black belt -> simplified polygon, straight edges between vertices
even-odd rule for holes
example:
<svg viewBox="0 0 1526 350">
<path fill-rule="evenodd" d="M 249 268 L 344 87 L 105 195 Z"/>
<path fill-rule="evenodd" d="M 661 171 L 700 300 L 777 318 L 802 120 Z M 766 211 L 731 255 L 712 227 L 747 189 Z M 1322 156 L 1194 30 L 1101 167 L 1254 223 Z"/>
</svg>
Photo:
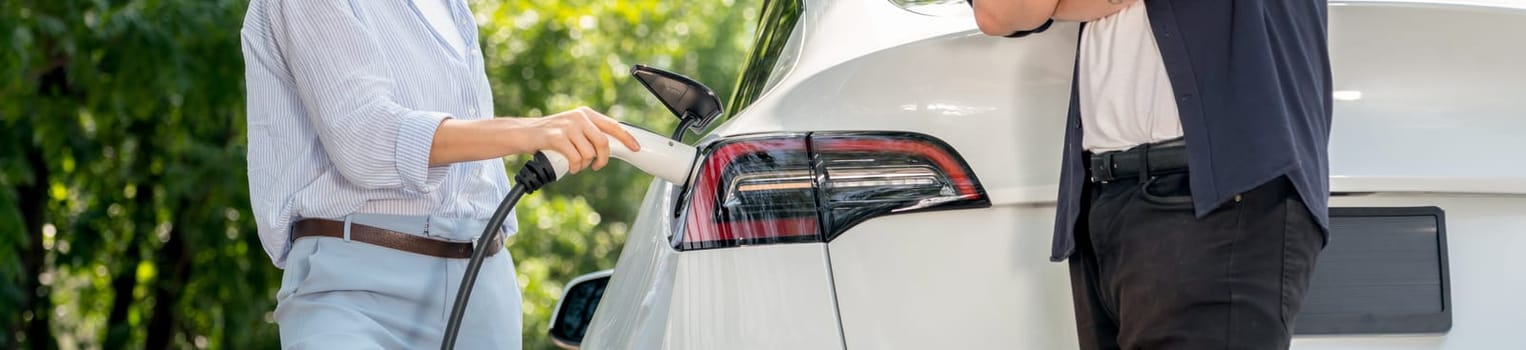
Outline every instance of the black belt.
<svg viewBox="0 0 1526 350">
<path fill-rule="evenodd" d="M 1188 168 L 1188 153 L 1184 140 L 1180 138 L 1166 141 L 1138 146 L 1127 150 L 1089 155 L 1090 182 L 1109 182 L 1124 179 L 1146 179 L 1156 175 L 1187 172 Z"/>
</svg>

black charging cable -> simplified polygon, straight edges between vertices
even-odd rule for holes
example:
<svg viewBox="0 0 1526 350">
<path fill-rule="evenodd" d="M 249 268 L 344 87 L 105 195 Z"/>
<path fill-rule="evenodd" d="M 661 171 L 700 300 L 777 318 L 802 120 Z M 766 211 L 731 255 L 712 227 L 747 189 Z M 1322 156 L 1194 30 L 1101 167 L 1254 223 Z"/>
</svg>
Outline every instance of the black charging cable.
<svg viewBox="0 0 1526 350">
<path fill-rule="evenodd" d="M 515 176 L 515 184 L 497 208 L 484 229 L 475 246 L 451 310 L 441 348 L 447 350 L 453 349 L 459 332 L 465 308 L 485 258 L 488 249 L 504 249 L 504 247 L 490 244 L 500 230 L 502 223 L 520 199 L 525 195 L 534 192 L 546 184 L 557 180 L 557 173 L 545 153 L 537 152 L 532 159 Z"/>
</svg>

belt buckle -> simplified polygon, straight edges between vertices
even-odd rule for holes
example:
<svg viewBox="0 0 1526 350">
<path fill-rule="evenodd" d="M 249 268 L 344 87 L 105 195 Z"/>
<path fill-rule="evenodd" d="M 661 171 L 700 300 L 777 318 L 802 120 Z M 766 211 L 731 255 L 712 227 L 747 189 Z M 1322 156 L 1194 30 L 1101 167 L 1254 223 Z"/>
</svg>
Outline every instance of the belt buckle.
<svg viewBox="0 0 1526 350">
<path fill-rule="evenodd" d="M 1112 168 L 1117 167 L 1112 160 L 1112 156 L 1114 156 L 1114 151 L 1109 151 L 1109 153 L 1095 154 L 1089 158 L 1087 168 L 1091 168 L 1091 182 L 1108 183 L 1112 178 Z"/>
<path fill-rule="evenodd" d="M 1113 157 L 1118 155 L 1117 151 L 1109 151 L 1109 153 L 1102 153 L 1102 176 L 1099 176 L 1103 183 L 1111 182 L 1111 180 L 1118 179 L 1117 174 L 1112 173 L 1112 170 L 1116 170 L 1120 167 L 1117 163 L 1117 159 Z"/>
</svg>

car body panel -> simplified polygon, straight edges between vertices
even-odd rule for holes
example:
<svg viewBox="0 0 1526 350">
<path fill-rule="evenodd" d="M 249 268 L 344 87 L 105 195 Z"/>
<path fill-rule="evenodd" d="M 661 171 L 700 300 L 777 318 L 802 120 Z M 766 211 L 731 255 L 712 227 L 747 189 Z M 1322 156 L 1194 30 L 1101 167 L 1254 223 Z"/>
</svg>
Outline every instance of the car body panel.
<svg viewBox="0 0 1526 350">
<path fill-rule="evenodd" d="M 892 216 L 864 222 L 830 243 L 833 265 L 846 344 L 852 349 L 933 349 L 988 348 L 1001 344 L 1036 349 L 1076 348 L 1067 265 L 1052 263 L 1047 259 L 1054 206 L 1003 205 L 985 209 L 944 211 Z"/>
<path fill-rule="evenodd" d="M 670 308 L 678 255 L 668 242 L 668 234 L 674 226 L 674 219 L 671 213 L 674 206 L 676 186 L 660 179 L 654 179 L 649 187 L 640 212 L 634 222 L 613 274 L 582 343 L 583 347 L 590 349 L 653 349 L 661 346 Z"/>
<path fill-rule="evenodd" d="M 825 244 L 796 244 L 693 251 L 680 254 L 670 245 L 668 233 L 676 227 L 673 215 L 675 186 L 657 178 L 649 187 L 641 214 L 637 218 L 583 343 L 583 347 L 591 349 L 718 349 L 841 348 L 842 342 Z"/>
<path fill-rule="evenodd" d="M 990 208 L 886 216 L 860 223 L 831 242 L 677 252 L 667 239 L 676 226 L 675 187 L 654 181 L 585 342 L 589 348 L 1035 348 L 1074 348 L 1075 336 L 1066 265 L 1048 262 L 1060 152 L 1076 39 L 1076 25 L 1059 23 L 1045 33 L 1021 39 L 990 38 L 975 32 L 972 18 L 950 2 L 924 2 L 943 7 L 903 10 L 884 0 L 806 1 L 801 18 L 760 96 L 705 137 L 700 143 L 751 133 L 841 130 L 883 130 L 925 133 L 949 143 L 967 161 L 991 197 Z M 1526 148 L 1526 83 L 1526 48 L 1516 36 L 1526 31 L 1526 1 L 1332 1 L 1330 25 L 1335 90 L 1347 92 L 1335 103 L 1331 145 L 1332 207 L 1438 206 L 1446 212 L 1451 280 L 1453 329 L 1441 335 L 1298 337 L 1296 349 L 1441 349 L 1526 348 L 1509 328 L 1526 320 L 1526 276 L 1513 270 L 1526 264 L 1526 234 L 1526 170 L 1515 153 Z"/>
<path fill-rule="evenodd" d="M 786 244 L 728 249 L 711 249 L 685 252 L 680 258 L 664 349 L 834 349 L 843 348 L 825 244 Z"/>
<path fill-rule="evenodd" d="M 1441 193 L 1380 193 L 1368 195 L 1335 197 L 1331 205 L 1338 207 L 1381 207 L 1436 206 L 1445 209 L 1453 325 L 1450 331 L 1442 335 L 1376 336 L 1343 335 L 1337 336 L 1296 337 L 1292 348 L 1301 350 L 1376 349 L 1438 350 L 1443 349 L 1526 349 L 1526 338 L 1519 337 L 1519 325 L 1526 324 L 1526 298 L 1526 276 L 1520 273 L 1520 267 L 1526 266 L 1526 254 L 1517 253 L 1526 245 L 1526 209 L 1526 196 Z"/>
<path fill-rule="evenodd" d="M 1331 57 L 1336 92 L 1360 92 L 1360 99 L 1335 100 L 1330 155 L 1332 176 L 1373 177 L 1431 177 L 1492 179 L 1505 178 L 1526 178 L 1526 167 L 1517 162 L 1490 161 L 1496 159 L 1521 158 L 1513 154 L 1526 148 L 1526 138 L 1516 136 L 1526 129 L 1526 98 L 1526 64 L 1526 46 L 1519 37 L 1526 32 L 1526 11 L 1448 6 L 1375 4 L 1362 3 L 1331 8 Z M 1417 31 L 1416 23 L 1430 24 Z"/>
</svg>

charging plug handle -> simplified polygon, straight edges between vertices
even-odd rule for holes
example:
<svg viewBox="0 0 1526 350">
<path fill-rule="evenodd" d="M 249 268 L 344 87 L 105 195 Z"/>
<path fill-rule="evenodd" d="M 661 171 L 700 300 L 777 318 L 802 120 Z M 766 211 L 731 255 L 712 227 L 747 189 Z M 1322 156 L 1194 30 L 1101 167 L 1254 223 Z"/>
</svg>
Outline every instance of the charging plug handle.
<svg viewBox="0 0 1526 350">
<path fill-rule="evenodd" d="M 515 176 L 515 184 L 497 208 L 478 239 L 452 306 L 441 348 L 449 350 L 454 347 L 467 302 L 489 249 L 505 249 L 501 246 L 491 247 L 484 242 L 492 242 L 495 235 L 499 232 L 503 222 L 521 198 L 566 175 L 569 169 L 569 163 L 566 157 L 553 151 L 545 150 L 536 153 Z M 611 136 L 609 140 L 611 156 L 625 161 L 648 173 L 680 186 L 685 184 L 698 154 L 696 148 L 630 125 L 623 125 L 636 139 L 641 146 L 641 151 L 632 151 Z"/>
</svg>

